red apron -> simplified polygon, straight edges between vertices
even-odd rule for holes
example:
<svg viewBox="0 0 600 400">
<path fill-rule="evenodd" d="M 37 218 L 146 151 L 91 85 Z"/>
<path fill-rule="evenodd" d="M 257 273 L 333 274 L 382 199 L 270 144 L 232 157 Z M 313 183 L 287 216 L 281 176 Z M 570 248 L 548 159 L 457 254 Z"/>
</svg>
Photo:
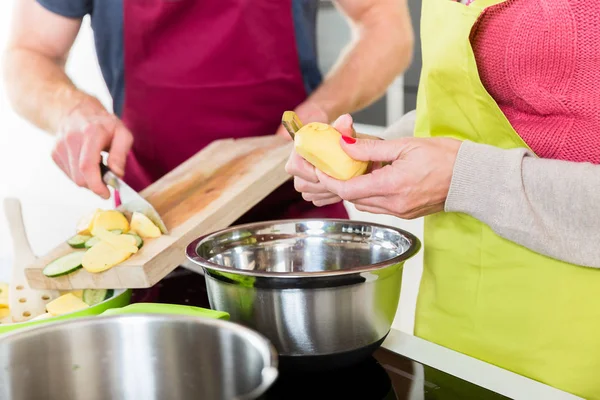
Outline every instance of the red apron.
<svg viewBox="0 0 600 400">
<path fill-rule="evenodd" d="M 134 189 L 141 190 L 217 139 L 270 135 L 275 133 L 285 110 L 293 109 L 306 98 L 296 44 L 291 0 L 124 0 L 125 98 L 122 119 L 134 136 L 134 145 L 127 162 L 125 179 Z M 342 203 L 319 209 L 302 199 L 289 180 L 236 223 L 285 218 L 348 218 L 347 213 Z"/>
</svg>

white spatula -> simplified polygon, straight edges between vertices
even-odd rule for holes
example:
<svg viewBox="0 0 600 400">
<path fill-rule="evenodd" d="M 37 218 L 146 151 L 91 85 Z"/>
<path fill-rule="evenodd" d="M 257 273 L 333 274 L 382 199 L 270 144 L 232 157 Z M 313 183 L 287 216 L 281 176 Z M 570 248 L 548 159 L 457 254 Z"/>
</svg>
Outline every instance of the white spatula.
<svg viewBox="0 0 600 400">
<path fill-rule="evenodd" d="M 12 239 L 13 245 L 14 260 L 11 279 L 9 285 L 9 304 L 11 316 L 13 322 L 23 322 L 31 319 L 46 312 L 46 304 L 50 301 L 60 296 L 59 291 L 53 290 L 35 290 L 30 287 L 25 277 L 24 268 L 34 262 L 36 258 L 30 246 L 26 233 L 22 215 L 21 204 L 19 200 L 15 198 L 6 198 L 4 201 L 4 209 Z"/>
</svg>

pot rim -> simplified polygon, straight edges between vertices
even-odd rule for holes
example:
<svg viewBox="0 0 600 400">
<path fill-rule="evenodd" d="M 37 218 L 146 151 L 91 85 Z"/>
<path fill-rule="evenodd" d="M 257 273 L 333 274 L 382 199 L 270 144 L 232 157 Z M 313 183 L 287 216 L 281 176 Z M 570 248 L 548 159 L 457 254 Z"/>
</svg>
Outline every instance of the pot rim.
<svg viewBox="0 0 600 400">
<path fill-rule="evenodd" d="M 257 349 L 262 356 L 264 365 L 261 371 L 262 380 L 249 392 L 238 395 L 240 399 L 253 399 L 263 394 L 272 386 L 279 375 L 279 354 L 271 341 L 263 334 L 249 327 L 233 321 L 177 314 L 133 313 L 132 314 L 104 315 L 85 317 L 32 326 L 16 331 L 8 332 L 0 337 L 0 342 L 9 342 L 30 337 L 40 336 L 49 331 L 56 330 L 67 330 L 74 325 L 92 325 L 107 322 L 123 320 L 148 319 L 155 320 L 165 323 L 189 322 L 202 325 L 209 325 L 236 333 Z"/>
<path fill-rule="evenodd" d="M 324 218 L 308 218 L 304 219 L 284 219 L 255 222 L 237 225 L 226 228 L 201 236 L 189 243 L 186 249 L 186 256 L 190 261 L 206 270 L 211 270 L 233 274 L 254 277 L 291 279 L 296 278 L 321 278 L 368 273 L 372 273 L 390 266 L 405 262 L 417 254 L 420 250 L 422 245 L 420 239 L 413 234 L 403 229 L 383 224 L 357 220 Z M 364 266 L 358 266 L 340 270 L 309 272 L 281 272 L 263 271 L 243 270 L 214 263 L 198 255 L 197 249 L 202 242 L 220 235 L 243 229 L 262 227 L 278 224 L 292 224 L 303 223 L 312 221 L 368 225 L 372 227 L 390 230 L 400 234 L 407 238 L 410 244 L 409 248 L 402 254 L 381 262 Z"/>
</svg>

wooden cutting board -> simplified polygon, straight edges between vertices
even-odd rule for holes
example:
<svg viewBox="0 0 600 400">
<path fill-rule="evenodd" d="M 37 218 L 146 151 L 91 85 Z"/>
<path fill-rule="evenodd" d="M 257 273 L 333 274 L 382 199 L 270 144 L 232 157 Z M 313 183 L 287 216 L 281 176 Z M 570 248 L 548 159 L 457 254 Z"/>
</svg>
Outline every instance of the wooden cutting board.
<svg viewBox="0 0 600 400">
<path fill-rule="evenodd" d="M 217 140 L 140 193 L 154 206 L 167 226 L 169 233 L 158 238 L 145 240 L 141 249 L 124 262 L 102 273 L 91 273 L 81 269 L 63 277 L 50 278 L 43 275 L 42 270 L 49 262 L 73 250 L 65 241 L 49 253 L 39 258 L 25 269 L 25 275 L 31 287 L 37 289 L 53 289 L 64 290 L 94 288 L 98 289 L 145 288 L 153 286 L 175 268 L 186 261 L 185 249 L 188 244 L 198 237 L 227 227 L 291 177 L 283 169 L 294 144 L 288 140 L 275 136 L 253 138 Z"/>
</svg>

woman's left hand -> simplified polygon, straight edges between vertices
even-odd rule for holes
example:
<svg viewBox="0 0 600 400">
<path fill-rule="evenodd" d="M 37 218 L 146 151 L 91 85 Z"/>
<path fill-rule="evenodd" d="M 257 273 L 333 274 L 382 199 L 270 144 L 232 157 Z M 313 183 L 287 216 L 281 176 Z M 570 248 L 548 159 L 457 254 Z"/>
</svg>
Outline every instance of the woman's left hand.
<svg viewBox="0 0 600 400">
<path fill-rule="evenodd" d="M 345 181 L 336 180 L 317 169 L 316 174 L 321 185 L 341 198 L 354 204 L 358 210 L 372 213 L 393 215 L 405 219 L 412 219 L 442 211 L 449 191 L 454 165 L 462 141 L 449 138 L 405 138 L 393 140 L 368 140 L 343 137 L 341 141 L 342 148 L 348 155 L 356 160 L 389 163 L 364 175 Z"/>
</svg>

